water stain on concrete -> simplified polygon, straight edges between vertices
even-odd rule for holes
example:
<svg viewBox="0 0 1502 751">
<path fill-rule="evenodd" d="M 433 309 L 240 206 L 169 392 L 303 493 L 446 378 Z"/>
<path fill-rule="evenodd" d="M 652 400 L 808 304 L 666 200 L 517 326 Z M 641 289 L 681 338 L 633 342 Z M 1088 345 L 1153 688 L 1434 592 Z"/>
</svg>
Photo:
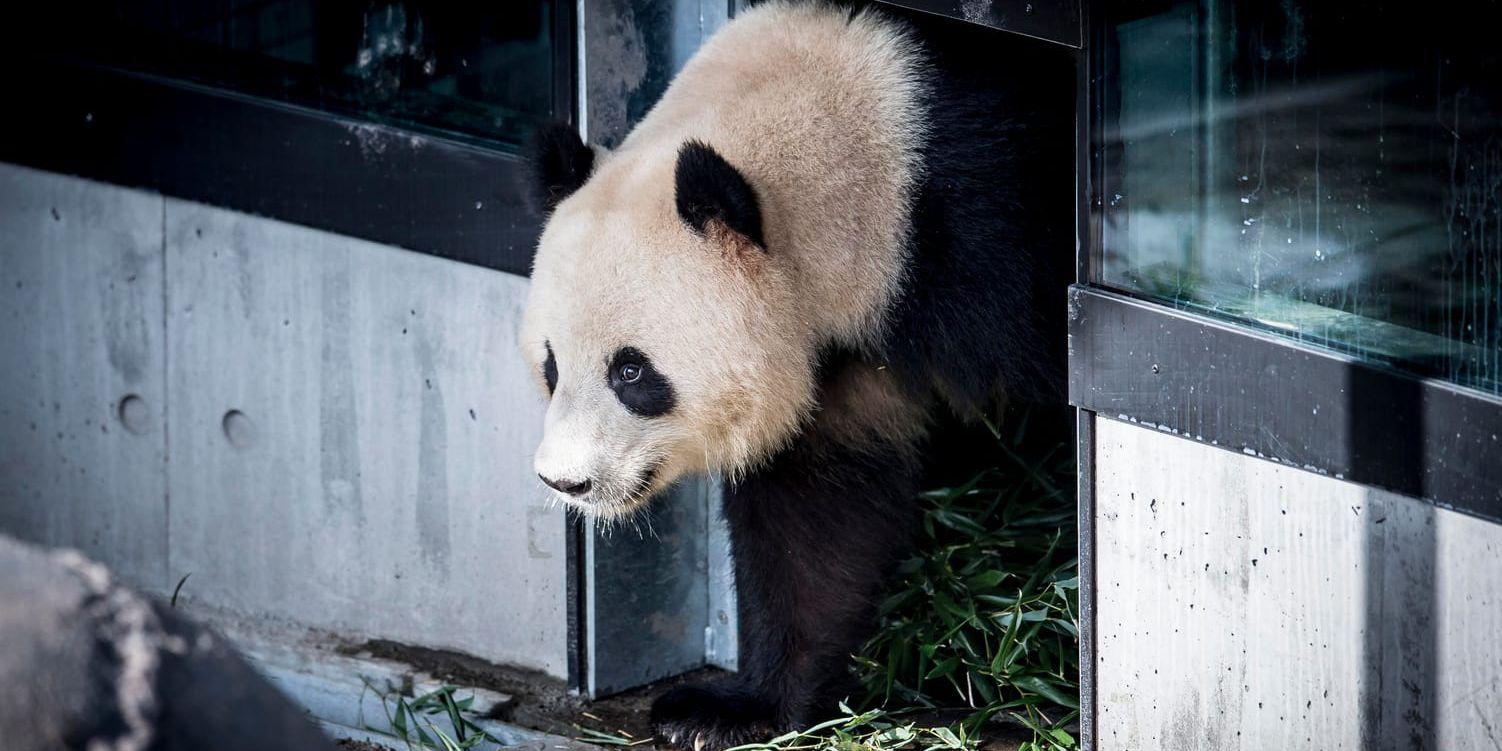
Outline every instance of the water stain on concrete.
<svg viewBox="0 0 1502 751">
<path fill-rule="evenodd" d="M 416 505 L 416 522 L 420 549 L 425 558 L 445 571 L 450 551 L 449 520 L 449 496 L 447 463 L 448 429 L 444 397 L 435 362 L 437 346 L 430 339 L 437 334 L 427 332 L 418 338 L 417 353 L 423 381 L 421 386 L 418 469 L 418 495 Z"/>
<path fill-rule="evenodd" d="M 320 380 L 322 391 L 319 404 L 320 454 L 320 475 L 325 513 L 349 515 L 363 523 L 364 513 L 359 455 L 358 414 L 355 396 L 354 373 L 350 344 L 352 332 L 350 279 L 347 270 L 335 268 L 325 272 L 322 281 L 322 346 L 320 360 Z"/>
<path fill-rule="evenodd" d="M 152 271 L 161 264 L 155 253 L 143 253 L 131 248 L 121 255 L 117 265 L 102 281 L 107 288 L 101 298 L 108 301 L 105 315 L 106 337 L 106 354 L 111 367 L 129 385 L 140 384 L 151 362 L 150 328 L 160 324 L 149 319 L 145 300 L 147 295 L 161 296 L 160 290 L 148 283 L 158 277 Z M 128 238 L 122 238 L 121 242 L 129 242 Z"/>
</svg>

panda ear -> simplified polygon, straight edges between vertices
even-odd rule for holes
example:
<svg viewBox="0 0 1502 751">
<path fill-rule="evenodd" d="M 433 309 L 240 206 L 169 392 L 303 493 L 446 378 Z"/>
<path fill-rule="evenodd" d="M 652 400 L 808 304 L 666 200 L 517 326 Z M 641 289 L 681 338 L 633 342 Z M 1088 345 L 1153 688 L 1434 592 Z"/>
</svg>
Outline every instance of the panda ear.
<svg viewBox="0 0 1502 751">
<path fill-rule="evenodd" d="M 680 149 L 675 172 L 675 199 L 677 209 L 683 221 L 697 233 L 707 235 L 710 221 L 719 221 L 728 229 L 742 236 L 762 250 L 766 250 L 758 201 L 754 190 L 742 174 L 707 144 L 699 141 L 689 141 Z"/>
<path fill-rule="evenodd" d="M 534 134 L 525 152 L 526 169 L 533 206 L 541 213 L 549 213 L 562 201 L 584 184 L 590 175 L 594 164 L 595 154 L 582 140 L 572 126 L 558 121 L 540 127 Z"/>
</svg>

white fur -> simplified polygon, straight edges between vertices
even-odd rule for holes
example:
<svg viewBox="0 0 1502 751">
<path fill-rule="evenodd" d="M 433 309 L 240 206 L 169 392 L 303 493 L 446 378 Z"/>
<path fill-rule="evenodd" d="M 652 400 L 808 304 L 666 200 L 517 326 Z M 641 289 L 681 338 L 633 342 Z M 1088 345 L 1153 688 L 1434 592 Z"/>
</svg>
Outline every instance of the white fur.
<svg viewBox="0 0 1502 751">
<path fill-rule="evenodd" d="M 808 4 L 773 3 L 747 11 L 707 42 L 617 151 L 600 154 L 589 182 L 557 206 L 540 239 L 520 342 L 540 377 L 545 341 L 554 349 L 559 376 L 537 465 L 544 474 L 579 481 L 586 472 L 597 488 L 577 502 L 602 515 L 627 511 L 643 499 L 628 497 L 630 483 L 653 463 L 661 464 L 653 492 L 688 471 L 741 472 L 768 458 L 798 432 L 814 408 L 816 356 L 825 343 L 867 349 L 879 335 L 907 264 L 906 243 L 923 131 L 922 64 L 913 43 L 901 28 L 880 16 Z M 686 227 L 675 210 L 673 177 L 678 149 L 691 138 L 705 141 L 745 175 L 759 197 L 767 248 L 764 252 L 717 225 L 703 237 Z M 660 418 L 640 418 L 626 411 L 606 385 L 605 369 L 614 350 L 628 344 L 644 351 L 677 390 L 678 408 Z"/>
</svg>

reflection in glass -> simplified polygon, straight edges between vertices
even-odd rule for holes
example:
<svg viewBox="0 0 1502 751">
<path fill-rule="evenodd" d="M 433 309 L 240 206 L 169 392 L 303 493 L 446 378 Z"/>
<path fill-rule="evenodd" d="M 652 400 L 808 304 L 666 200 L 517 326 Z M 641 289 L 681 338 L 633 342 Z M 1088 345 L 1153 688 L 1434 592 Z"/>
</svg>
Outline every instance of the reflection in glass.
<svg viewBox="0 0 1502 751">
<path fill-rule="evenodd" d="M 1104 49 L 1107 73 L 1103 95 L 1102 273 L 1105 283 L 1181 305 L 1249 321 L 1286 334 L 1494 393 L 1502 393 L 1502 87 L 1490 4 L 1417 9 L 1343 0 L 1208 0 L 1196 2 L 1115 2 Z"/>
<path fill-rule="evenodd" d="M 554 114 L 552 0 L 512 0 L 496 3 L 466 3 L 437 0 L 159 0 L 118 3 L 94 1 L 28 9 L 27 37 L 19 41 L 42 56 L 59 57 L 156 74 L 376 121 L 513 145 Z"/>
</svg>

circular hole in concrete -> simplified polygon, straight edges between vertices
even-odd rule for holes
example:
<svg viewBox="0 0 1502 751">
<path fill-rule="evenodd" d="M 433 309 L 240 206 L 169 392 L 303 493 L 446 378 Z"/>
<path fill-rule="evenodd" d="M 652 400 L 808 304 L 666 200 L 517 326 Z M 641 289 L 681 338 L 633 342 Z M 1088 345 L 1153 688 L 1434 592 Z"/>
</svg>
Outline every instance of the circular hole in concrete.
<svg viewBox="0 0 1502 751">
<path fill-rule="evenodd" d="M 245 449 L 251 446 L 255 437 L 255 428 L 249 417 L 239 410 L 232 409 L 226 412 L 222 420 L 222 429 L 225 437 L 232 446 L 238 449 Z"/>
<path fill-rule="evenodd" d="M 141 435 L 147 433 L 150 427 L 149 416 L 149 411 L 143 398 L 135 394 L 129 394 L 121 399 L 117 407 L 117 416 L 120 422 L 127 432 L 136 435 Z"/>
</svg>

